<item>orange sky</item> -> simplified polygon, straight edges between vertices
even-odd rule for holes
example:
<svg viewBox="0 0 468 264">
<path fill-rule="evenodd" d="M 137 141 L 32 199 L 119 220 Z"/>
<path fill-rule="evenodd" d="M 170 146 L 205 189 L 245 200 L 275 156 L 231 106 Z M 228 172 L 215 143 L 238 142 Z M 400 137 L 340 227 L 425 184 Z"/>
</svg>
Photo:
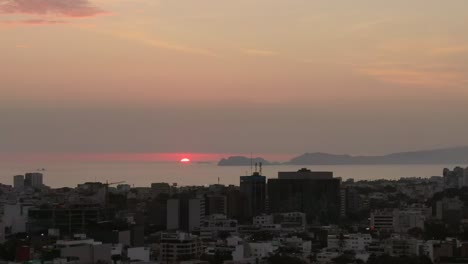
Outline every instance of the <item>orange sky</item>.
<svg viewBox="0 0 468 264">
<path fill-rule="evenodd" d="M 144 152 L 263 153 L 292 153 L 310 151 L 342 152 L 364 154 L 467 144 L 468 122 L 463 121 L 468 113 L 465 107 L 468 96 L 468 33 L 468 2 L 464 0 L 373 1 L 247 0 L 226 1 L 204 0 L 0 0 L 0 115 L 2 119 L 0 145 L 3 152 L 103 152 Z"/>
</svg>

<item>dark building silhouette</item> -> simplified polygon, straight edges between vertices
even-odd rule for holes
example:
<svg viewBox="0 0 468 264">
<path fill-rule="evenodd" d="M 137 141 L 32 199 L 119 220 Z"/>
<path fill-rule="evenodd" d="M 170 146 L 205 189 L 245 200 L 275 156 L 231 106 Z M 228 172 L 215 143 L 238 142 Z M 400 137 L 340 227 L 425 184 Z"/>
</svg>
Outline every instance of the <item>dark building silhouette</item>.
<svg viewBox="0 0 468 264">
<path fill-rule="evenodd" d="M 255 172 L 250 176 L 240 176 L 240 192 L 243 197 L 244 201 L 243 212 L 242 214 L 244 218 L 248 218 L 265 213 L 266 199 L 266 177 L 261 175 L 257 172 Z"/>
<path fill-rule="evenodd" d="M 227 217 L 229 218 L 238 219 L 238 220 L 242 218 L 242 208 L 244 203 L 243 196 L 241 195 L 239 187 L 230 186 L 227 191 L 226 195 L 227 199 Z"/>
<path fill-rule="evenodd" d="M 24 182 L 24 186 L 31 187 L 42 187 L 43 185 L 43 174 L 39 173 L 26 173 L 25 176 Z"/>
<path fill-rule="evenodd" d="M 333 172 L 314 172 L 306 169 L 302 169 L 296 172 L 278 172 L 278 179 L 268 179 L 268 190 L 269 208 L 272 213 L 301 212 L 306 213 L 308 222 L 311 223 L 317 222 L 324 223 L 336 222 L 340 216 L 340 190 L 341 178 L 333 178 Z"/>
<path fill-rule="evenodd" d="M 115 216 L 115 208 L 107 208 L 90 205 L 77 206 L 79 205 L 71 207 L 65 208 L 58 207 L 42 208 L 31 208 L 28 212 L 29 217 L 27 225 L 28 227 L 28 232 L 35 233 L 47 232 L 48 229 L 53 228 L 59 229 L 61 234 L 86 233 L 89 223 L 94 223 L 113 220 Z"/>
<path fill-rule="evenodd" d="M 212 194 L 208 195 L 207 194 L 205 201 L 205 205 L 206 215 L 219 214 L 227 215 L 227 198 L 225 195 Z"/>
</svg>

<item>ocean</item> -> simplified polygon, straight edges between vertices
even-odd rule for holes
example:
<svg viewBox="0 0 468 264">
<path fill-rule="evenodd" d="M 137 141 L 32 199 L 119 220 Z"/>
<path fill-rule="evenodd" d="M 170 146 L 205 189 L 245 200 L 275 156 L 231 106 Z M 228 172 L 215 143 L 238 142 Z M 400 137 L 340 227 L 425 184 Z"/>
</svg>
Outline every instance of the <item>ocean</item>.
<svg viewBox="0 0 468 264">
<path fill-rule="evenodd" d="M 251 171 L 250 166 L 242 166 L 224 167 L 218 166 L 214 163 L 197 163 L 185 164 L 169 162 L 49 162 L 40 164 L 28 162 L 0 162 L 0 183 L 11 185 L 13 181 L 13 176 L 30 172 L 37 172 L 39 168 L 44 168 L 44 184 L 55 188 L 60 187 L 76 187 L 77 184 L 90 181 L 111 182 L 117 182 L 124 181 L 132 186 L 139 187 L 150 186 L 151 183 L 158 182 L 176 183 L 181 186 L 192 185 L 206 185 L 219 183 L 227 185 L 231 184 L 239 185 L 239 176 L 249 175 Z M 351 178 L 356 180 L 397 179 L 404 177 L 423 177 L 440 176 L 444 167 L 452 168 L 458 165 L 448 164 L 440 165 L 344 165 L 322 166 L 294 166 L 288 165 L 264 166 L 262 174 L 269 178 L 276 178 L 278 171 L 296 171 L 303 167 L 319 171 L 333 171 L 336 177 L 341 177 L 345 180 Z"/>
</svg>

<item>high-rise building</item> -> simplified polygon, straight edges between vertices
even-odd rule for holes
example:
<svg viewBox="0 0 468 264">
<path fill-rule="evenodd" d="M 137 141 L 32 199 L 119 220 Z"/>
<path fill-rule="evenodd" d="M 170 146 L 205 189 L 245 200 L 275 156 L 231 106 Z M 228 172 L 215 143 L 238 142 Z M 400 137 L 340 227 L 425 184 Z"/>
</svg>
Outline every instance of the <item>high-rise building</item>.
<svg viewBox="0 0 468 264">
<path fill-rule="evenodd" d="M 258 215 L 265 213 L 266 203 L 266 177 L 261 175 L 257 172 L 255 172 L 250 176 L 240 176 L 240 192 L 245 200 L 243 210 L 243 216 L 246 218 L 251 218 Z"/>
<path fill-rule="evenodd" d="M 207 195 L 206 198 L 206 204 L 205 202 L 206 210 L 206 215 L 210 215 L 217 214 L 227 215 L 227 197 L 224 195 L 220 195 L 214 194 L 212 195 Z"/>
<path fill-rule="evenodd" d="M 226 193 L 227 203 L 227 217 L 230 218 L 237 219 L 241 219 L 242 217 L 243 206 L 244 202 L 243 197 L 240 192 L 239 187 L 235 186 L 229 186 Z"/>
<path fill-rule="evenodd" d="M 15 189 L 20 190 L 24 188 L 24 185 L 25 179 L 23 175 L 17 175 L 13 177 L 13 184 L 15 185 L 13 185 Z"/>
<path fill-rule="evenodd" d="M 193 231 L 199 229 L 200 225 L 203 220 L 205 216 L 205 198 L 195 198 L 179 197 L 181 198 L 167 200 L 167 230 L 174 230 Z"/>
<path fill-rule="evenodd" d="M 359 213 L 363 208 L 363 203 L 361 197 L 359 193 L 355 188 L 351 187 L 347 187 L 346 190 L 346 214 L 349 215 Z"/>
<path fill-rule="evenodd" d="M 41 173 L 26 173 L 25 175 L 24 186 L 37 188 L 43 186 L 43 174 Z"/>
<path fill-rule="evenodd" d="M 308 222 L 313 223 L 330 223 L 338 220 L 340 215 L 341 191 L 340 193 L 341 178 L 333 178 L 333 172 L 316 172 L 305 169 L 302 169 L 296 172 L 278 172 L 278 179 L 268 179 L 268 190 L 269 208 L 272 213 L 302 212 L 307 215 Z"/>
</svg>

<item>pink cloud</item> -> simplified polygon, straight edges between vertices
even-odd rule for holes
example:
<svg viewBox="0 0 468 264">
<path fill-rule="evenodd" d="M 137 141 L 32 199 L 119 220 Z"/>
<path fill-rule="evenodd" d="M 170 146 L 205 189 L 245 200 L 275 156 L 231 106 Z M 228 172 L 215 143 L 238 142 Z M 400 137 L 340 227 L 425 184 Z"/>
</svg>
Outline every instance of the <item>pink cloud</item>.
<svg viewBox="0 0 468 264">
<path fill-rule="evenodd" d="M 52 15 L 77 18 L 84 17 L 90 17 L 106 13 L 104 11 L 90 4 L 89 0 L 0 0 L 0 14 L 16 14 L 39 15 Z"/>
<path fill-rule="evenodd" d="M 52 20 L 37 18 L 39 19 L 31 19 L 19 20 L 1 21 L 0 23 L 2 24 L 14 26 L 23 25 L 47 25 L 62 24 L 67 23 L 66 21 L 58 20 Z"/>
</svg>

